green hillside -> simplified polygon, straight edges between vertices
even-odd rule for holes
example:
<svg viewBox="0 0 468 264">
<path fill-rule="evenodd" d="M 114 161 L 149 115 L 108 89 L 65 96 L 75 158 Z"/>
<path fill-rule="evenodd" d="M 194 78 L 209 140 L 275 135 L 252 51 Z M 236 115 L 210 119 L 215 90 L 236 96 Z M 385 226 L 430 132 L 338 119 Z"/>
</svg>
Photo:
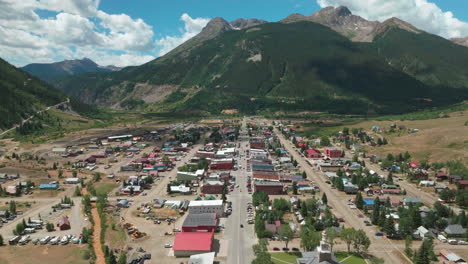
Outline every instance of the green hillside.
<svg viewBox="0 0 468 264">
<path fill-rule="evenodd" d="M 218 114 L 222 109 L 235 108 L 248 113 L 266 109 L 275 110 L 316 110 L 340 113 L 399 113 L 417 110 L 423 108 L 448 104 L 462 100 L 468 96 L 467 67 L 462 68 L 468 61 L 468 49 L 453 44 L 446 40 L 423 33 L 417 34 L 391 28 L 383 33 L 372 43 L 354 43 L 327 27 L 306 21 L 288 24 L 269 23 L 242 30 L 229 31 L 190 50 L 158 59 L 138 67 L 126 68 L 116 73 L 97 73 L 62 79 L 57 86 L 89 103 L 99 99 L 115 95 L 118 89 L 121 95 L 132 92 L 138 82 L 156 85 L 174 84 L 179 87 L 165 100 L 164 110 L 201 110 Z M 408 67 L 406 61 L 419 60 L 423 68 Z M 451 55 L 457 53 L 458 58 L 444 57 L 445 52 Z M 402 52 L 407 45 L 412 45 L 407 52 Z M 434 55 L 434 46 L 441 55 Z M 418 48 L 424 44 L 426 48 Z M 450 67 L 445 66 L 450 62 Z"/>
<path fill-rule="evenodd" d="M 65 100 L 65 95 L 61 92 L 30 75 L 16 68 L 0 58 L 0 129 L 8 128 L 17 123 L 22 119 L 28 117 L 43 107 L 56 104 Z"/>
</svg>

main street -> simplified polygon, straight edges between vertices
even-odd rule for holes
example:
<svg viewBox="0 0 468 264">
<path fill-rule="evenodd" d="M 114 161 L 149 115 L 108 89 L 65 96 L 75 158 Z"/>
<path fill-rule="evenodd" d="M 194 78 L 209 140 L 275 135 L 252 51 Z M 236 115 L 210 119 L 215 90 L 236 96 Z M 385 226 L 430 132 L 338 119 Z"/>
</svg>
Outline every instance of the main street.
<svg viewBox="0 0 468 264">
<path fill-rule="evenodd" d="M 336 189 L 331 189 L 331 186 L 326 183 L 324 177 L 322 176 L 308 164 L 304 158 L 296 151 L 291 141 L 286 139 L 276 128 L 274 130 L 280 141 L 283 146 L 298 163 L 307 174 L 309 179 L 315 182 L 320 189 L 327 194 L 328 203 L 332 208 L 332 212 L 338 217 L 344 217 L 346 226 L 364 230 L 371 241 L 371 245 L 368 252 L 376 256 L 385 260 L 385 263 L 412 263 L 401 250 L 394 243 L 394 242 L 384 237 L 377 237 L 374 235 L 377 230 L 373 226 L 369 227 L 364 224 L 363 219 L 358 217 L 358 211 L 351 209 L 347 205 L 347 201 L 350 197 L 340 192 Z"/>
<path fill-rule="evenodd" d="M 240 188 L 234 188 L 234 191 L 227 197 L 232 203 L 233 210 L 231 215 L 227 218 L 224 237 L 228 242 L 228 251 L 227 264 L 238 264 L 251 263 L 254 258 L 252 246 L 256 243 L 256 238 L 253 226 L 247 223 L 247 203 L 252 201 L 251 196 L 248 192 L 246 185 L 247 185 L 247 176 L 252 173 L 247 172 L 247 151 L 249 148 L 249 143 L 246 134 L 246 125 L 244 120 L 241 128 L 239 140 L 240 144 L 237 157 L 238 171 L 232 171 L 232 175 L 236 177 L 236 183 Z"/>
</svg>

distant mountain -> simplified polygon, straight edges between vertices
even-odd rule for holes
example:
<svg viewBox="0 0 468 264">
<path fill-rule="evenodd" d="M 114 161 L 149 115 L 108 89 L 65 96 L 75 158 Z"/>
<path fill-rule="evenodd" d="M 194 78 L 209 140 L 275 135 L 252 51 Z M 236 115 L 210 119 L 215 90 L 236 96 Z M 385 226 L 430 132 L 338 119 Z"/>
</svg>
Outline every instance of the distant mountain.
<svg viewBox="0 0 468 264">
<path fill-rule="evenodd" d="M 466 38 L 453 38 L 450 40 L 457 44 L 468 47 L 468 37 L 464 37 Z"/>
<path fill-rule="evenodd" d="M 65 60 L 60 62 L 50 63 L 37 63 L 29 64 L 21 68 L 25 71 L 45 81 L 49 82 L 57 78 L 69 75 L 73 75 L 91 72 L 106 72 L 117 71 L 121 69 L 121 68 L 110 65 L 111 66 L 100 66 L 93 61 L 87 58 L 79 60 Z"/>
<path fill-rule="evenodd" d="M 212 19 L 200 34 L 187 41 L 166 55 L 138 67 L 128 67 L 118 72 L 86 74 L 64 78 L 54 84 L 69 94 L 81 98 L 84 102 L 119 108 L 145 107 L 155 111 L 169 111 L 188 110 L 218 113 L 225 109 L 238 109 L 243 112 L 251 113 L 264 110 L 316 110 L 343 113 L 367 114 L 372 113 L 399 113 L 457 102 L 468 98 L 468 49 L 443 38 L 424 32 L 395 17 L 382 22 L 371 22 L 351 14 L 347 8 L 327 8 L 308 16 L 294 14 L 277 23 L 267 23 L 253 20 L 228 22 L 221 18 Z"/>
<path fill-rule="evenodd" d="M 10 127 L 33 114 L 37 111 L 42 109 L 47 106 L 54 105 L 66 100 L 66 96 L 61 91 L 57 90 L 44 82 L 17 68 L 0 58 L 0 129 L 10 128 Z"/>
</svg>

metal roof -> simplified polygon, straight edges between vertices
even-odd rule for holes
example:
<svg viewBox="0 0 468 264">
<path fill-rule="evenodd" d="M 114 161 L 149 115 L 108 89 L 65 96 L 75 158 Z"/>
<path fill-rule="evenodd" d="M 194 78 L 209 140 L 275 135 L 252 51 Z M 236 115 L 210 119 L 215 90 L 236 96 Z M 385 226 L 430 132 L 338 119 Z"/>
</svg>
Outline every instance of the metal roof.
<svg viewBox="0 0 468 264">
<path fill-rule="evenodd" d="M 208 226 L 216 226 L 217 222 L 216 215 L 215 213 L 202 213 L 200 214 L 189 214 L 184 221 L 182 226 L 185 227 L 189 227 Z"/>
</svg>

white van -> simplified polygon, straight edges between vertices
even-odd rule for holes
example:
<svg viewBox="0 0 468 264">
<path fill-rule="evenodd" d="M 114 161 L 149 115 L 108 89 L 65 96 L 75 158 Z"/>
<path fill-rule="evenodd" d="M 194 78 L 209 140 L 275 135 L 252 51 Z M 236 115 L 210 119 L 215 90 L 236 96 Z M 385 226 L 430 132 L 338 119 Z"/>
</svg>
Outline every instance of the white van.
<svg viewBox="0 0 468 264">
<path fill-rule="evenodd" d="M 452 245 L 457 245 L 458 243 L 458 241 L 456 240 L 451 239 L 447 241 L 449 242 L 448 243 Z"/>
</svg>

